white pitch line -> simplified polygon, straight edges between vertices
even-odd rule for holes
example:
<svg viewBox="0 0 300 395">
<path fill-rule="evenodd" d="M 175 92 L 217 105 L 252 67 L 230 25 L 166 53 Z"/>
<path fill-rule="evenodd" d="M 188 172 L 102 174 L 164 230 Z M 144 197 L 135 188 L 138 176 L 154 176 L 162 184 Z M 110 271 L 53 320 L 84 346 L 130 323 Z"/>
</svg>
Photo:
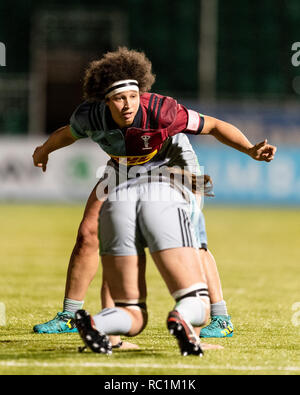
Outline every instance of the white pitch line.
<svg viewBox="0 0 300 395">
<path fill-rule="evenodd" d="M 147 369 L 151 368 L 158 369 L 164 369 L 167 367 L 165 365 L 155 364 L 128 364 L 100 362 L 88 362 L 68 363 L 37 362 L 24 362 L 16 361 L 10 360 L 12 361 L 0 361 L 0 366 L 5 367 L 32 367 L 55 368 L 64 368 L 62 367 L 71 368 L 132 368 Z M 294 366 L 279 367 L 265 366 L 233 366 L 228 364 L 223 366 L 211 365 L 206 366 L 178 364 L 176 365 L 167 365 L 168 370 L 173 369 L 198 370 L 221 370 L 244 371 L 278 371 L 295 372 L 300 371 L 300 367 Z"/>
</svg>

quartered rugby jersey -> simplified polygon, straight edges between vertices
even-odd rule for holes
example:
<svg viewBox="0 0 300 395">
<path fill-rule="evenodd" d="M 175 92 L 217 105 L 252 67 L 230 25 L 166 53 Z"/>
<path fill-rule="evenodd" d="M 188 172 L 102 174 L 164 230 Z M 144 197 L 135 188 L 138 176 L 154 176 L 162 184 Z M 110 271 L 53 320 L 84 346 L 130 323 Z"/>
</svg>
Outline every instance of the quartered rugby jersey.
<svg viewBox="0 0 300 395">
<path fill-rule="evenodd" d="M 138 165 L 151 161 L 160 151 L 166 141 L 179 133 L 200 134 L 204 125 L 204 116 L 195 111 L 189 110 L 172 98 L 153 93 L 145 93 L 140 96 L 140 106 L 136 116 L 132 125 L 125 129 L 121 130 L 113 120 L 109 109 L 106 105 L 104 101 L 98 102 L 83 102 L 75 111 L 71 117 L 70 123 L 72 134 L 77 138 L 82 138 L 89 137 L 99 145 L 114 161 L 131 166 Z"/>
</svg>

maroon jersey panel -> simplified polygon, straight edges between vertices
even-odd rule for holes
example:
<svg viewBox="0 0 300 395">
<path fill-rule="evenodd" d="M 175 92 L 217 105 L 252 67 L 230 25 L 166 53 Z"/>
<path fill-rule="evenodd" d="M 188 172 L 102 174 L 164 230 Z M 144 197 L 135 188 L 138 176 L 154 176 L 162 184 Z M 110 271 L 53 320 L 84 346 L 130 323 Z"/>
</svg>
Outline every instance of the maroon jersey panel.
<svg viewBox="0 0 300 395">
<path fill-rule="evenodd" d="M 188 114 L 184 107 L 178 104 L 173 98 L 155 94 L 146 93 L 141 96 L 141 105 L 143 113 L 142 128 L 128 128 L 125 137 L 126 151 L 128 155 L 142 155 L 149 154 L 155 151 L 159 151 L 167 138 L 181 132 L 185 131 L 188 120 Z"/>
</svg>

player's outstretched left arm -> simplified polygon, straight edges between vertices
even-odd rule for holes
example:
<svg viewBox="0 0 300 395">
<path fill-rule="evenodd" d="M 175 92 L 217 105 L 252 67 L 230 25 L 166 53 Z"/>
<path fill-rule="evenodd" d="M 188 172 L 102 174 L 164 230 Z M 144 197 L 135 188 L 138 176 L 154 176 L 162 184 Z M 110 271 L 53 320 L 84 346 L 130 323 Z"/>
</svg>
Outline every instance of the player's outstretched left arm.
<svg viewBox="0 0 300 395">
<path fill-rule="evenodd" d="M 34 166 L 42 168 L 43 172 L 45 172 L 47 168 L 48 158 L 50 153 L 74 143 L 78 139 L 76 139 L 71 132 L 70 125 L 65 126 L 60 128 L 51 134 L 44 144 L 36 148 L 32 156 L 33 160 Z"/>
<path fill-rule="evenodd" d="M 277 149 L 275 146 L 268 144 L 267 139 L 261 142 L 253 145 L 241 131 L 233 125 L 228 123 L 209 116 L 204 116 L 204 126 L 201 134 L 208 134 L 212 135 L 221 142 L 238 150 L 249 155 L 251 157 L 256 160 L 269 162 L 273 160 Z"/>
</svg>

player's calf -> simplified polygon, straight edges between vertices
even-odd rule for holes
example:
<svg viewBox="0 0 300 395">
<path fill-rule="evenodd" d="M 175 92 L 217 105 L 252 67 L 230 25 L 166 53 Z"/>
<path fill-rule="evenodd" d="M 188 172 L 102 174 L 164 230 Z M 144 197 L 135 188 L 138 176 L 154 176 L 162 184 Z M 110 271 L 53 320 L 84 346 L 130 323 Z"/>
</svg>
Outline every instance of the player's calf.
<svg viewBox="0 0 300 395">
<path fill-rule="evenodd" d="M 74 254 L 79 256 L 93 253 L 98 250 L 99 246 L 98 233 L 97 222 L 93 223 L 83 220 L 79 228 L 77 236 L 76 242 L 73 253 Z"/>
<path fill-rule="evenodd" d="M 115 306 L 124 310 L 131 318 L 131 327 L 127 334 L 125 335 L 130 337 L 135 336 L 142 332 L 146 326 L 148 321 L 148 317 L 147 306 L 144 300 L 135 300 L 121 301 L 115 300 Z"/>
<path fill-rule="evenodd" d="M 172 295 L 176 301 L 176 304 L 173 311 L 170 312 L 167 321 L 167 326 L 171 334 L 176 337 L 182 355 L 203 355 L 199 338 L 194 331 L 193 326 L 197 327 L 204 326 L 208 319 L 210 310 L 210 305 L 208 291 L 206 284 L 202 283 L 198 283 L 188 288 L 176 291 Z"/>
</svg>

